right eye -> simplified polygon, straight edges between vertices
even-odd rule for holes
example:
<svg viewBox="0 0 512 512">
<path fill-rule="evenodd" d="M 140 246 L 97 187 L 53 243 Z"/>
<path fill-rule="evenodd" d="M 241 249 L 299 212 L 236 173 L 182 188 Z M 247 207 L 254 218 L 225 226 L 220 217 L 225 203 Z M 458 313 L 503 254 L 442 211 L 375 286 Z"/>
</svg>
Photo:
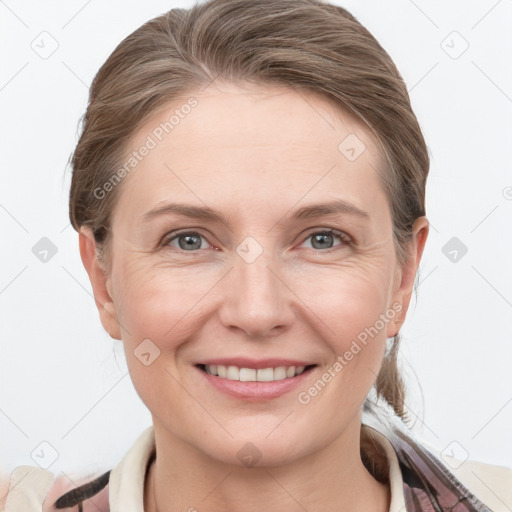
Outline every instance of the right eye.
<svg viewBox="0 0 512 512">
<path fill-rule="evenodd" d="M 186 252 L 191 252 L 203 248 L 202 246 L 201 239 L 206 241 L 206 238 L 196 232 L 190 231 L 177 232 L 179 233 L 174 232 L 169 234 L 162 242 L 162 247 L 170 247 L 182 250 Z M 171 243 L 177 241 L 177 246 Z"/>
</svg>

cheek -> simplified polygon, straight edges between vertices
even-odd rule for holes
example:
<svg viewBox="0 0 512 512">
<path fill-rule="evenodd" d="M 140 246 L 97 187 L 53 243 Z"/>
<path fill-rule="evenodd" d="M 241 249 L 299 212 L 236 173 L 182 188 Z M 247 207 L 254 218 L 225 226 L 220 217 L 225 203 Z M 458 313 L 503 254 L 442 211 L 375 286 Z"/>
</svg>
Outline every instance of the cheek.
<svg viewBox="0 0 512 512">
<path fill-rule="evenodd" d="M 118 317 L 123 327 L 122 338 L 126 360 L 136 392 L 150 411 L 171 428 L 180 429 L 173 411 L 178 410 L 187 399 L 187 394 L 183 392 L 183 350 L 198 333 L 202 324 L 206 308 L 212 309 L 205 297 L 218 280 L 218 275 L 195 275 L 191 268 L 181 269 L 159 268 L 130 264 L 129 272 L 118 275 L 118 296 L 119 300 Z"/>
<path fill-rule="evenodd" d="M 187 315 L 197 310 L 197 305 L 211 287 L 210 280 L 205 276 L 200 275 L 195 271 L 188 268 L 179 269 L 162 266 L 149 266 L 141 259 L 135 258 L 120 267 L 117 277 L 117 300 L 116 311 L 124 329 L 123 339 L 131 344 L 141 342 L 141 337 L 157 340 L 171 340 L 177 338 L 177 333 L 186 326 L 188 322 Z"/>
<path fill-rule="evenodd" d="M 330 389 L 324 393 L 323 383 L 318 383 L 311 396 L 317 391 L 324 397 L 318 401 L 324 404 L 324 398 L 349 407 L 359 405 L 368 392 L 378 373 L 383 359 L 386 344 L 388 323 L 393 321 L 396 313 L 392 308 L 387 309 L 390 283 L 384 272 L 351 272 L 346 269 L 338 277 L 317 275 L 315 280 L 317 293 L 306 292 L 309 284 L 305 281 L 300 293 L 308 297 L 307 307 L 316 314 L 310 316 L 316 333 L 321 333 L 322 341 L 329 349 L 330 356 L 322 369 L 325 386 Z M 332 414 L 337 415 L 335 411 L 331 410 Z"/>
<path fill-rule="evenodd" d="M 294 287 L 306 308 L 317 315 L 316 325 L 323 326 L 322 330 L 334 346 L 344 351 L 351 340 L 356 338 L 361 333 L 377 324 L 377 330 L 382 330 L 382 322 L 378 322 L 381 314 L 385 313 L 387 307 L 390 287 L 390 279 L 383 270 L 385 266 L 383 263 L 380 270 L 377 265 L 371 269 L 367 267 L 363 269 L 354 265 L 336 269 L 326 269 L 313 273 L 303 273 L 300 281 L 296 281 Z"/>
<path fill-rule="evenodd" d="M 174 425 L 176 419 L 169 404 L 175 404 L 176 408 L 184 399 L 183 389 L 179 384 L 176 362 L 180 346 L 187 341 L 193 331 L 187 332 L 191 325 L 188 315 L 199 298 L 195 296 L 202 291 L 193 286 L 195 280 L 185 283 L 180 279 L 176 279 L 176 273 L 169 271 L 154 271 L 146 266 L 130 264 L 128 272 L 118 274 L 117 314 L 123 329 L 122 339 L 127 363 L 135 389 L 141 399 L 152 413 L 156 415 L 168 425 Z"/>
</svg>

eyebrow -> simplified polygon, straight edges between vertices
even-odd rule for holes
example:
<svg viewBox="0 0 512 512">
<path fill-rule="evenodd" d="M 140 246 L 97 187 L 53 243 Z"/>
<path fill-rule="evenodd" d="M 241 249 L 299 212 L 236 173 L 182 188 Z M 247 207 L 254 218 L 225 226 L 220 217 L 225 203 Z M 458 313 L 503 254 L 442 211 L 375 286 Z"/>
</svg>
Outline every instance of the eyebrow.
<svg viewBox="0 0 512 512">
<path fill-rule="evenodd" d="M 207 207 L 202 207 L 178 203 L 166 203 L 161 206 L 156 207 L 147 212 L 143 216 L 143 224 L 159 216 L 172 214 L 195 219 L 207 220 L 224 224 L 228 224 L 226 218 L 219 212 Z M 339 199 L 330 202 L 307 205 L 295 211 L 291 217 L 291 220 L 302 220 L 337 214 L 346 214 L 365 219 L 369 219 L 369 214 L 353 204 L 344 200 Z"/>
</svg>

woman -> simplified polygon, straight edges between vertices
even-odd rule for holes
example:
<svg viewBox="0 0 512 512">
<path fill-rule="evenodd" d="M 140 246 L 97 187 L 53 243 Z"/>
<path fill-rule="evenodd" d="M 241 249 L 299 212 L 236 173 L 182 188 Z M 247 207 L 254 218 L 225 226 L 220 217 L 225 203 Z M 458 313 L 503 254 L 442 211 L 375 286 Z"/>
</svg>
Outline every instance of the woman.
<svg viewBox="0 0 512 512">
<path fill-rule="evenodd" d="M 465 481 L 449 471 L 432 453 L 409 437 L 397 418 L 405 421 L 404 390 L 397 367 L 400 325 L 404 323 L 428 231 L 424 200 L 430 158 L 404 83 L 390 58 L 371 35 L 346 10 L 315 0 L 212 0 L 187 10 L 174 9 L 142 26 L 120 44 L 99 71 L 92 86 L 82 134 L 74 154 L 69 217 L 79 235 L 80 253 L 93 289 L 103 327 L 113 338 L 122 340 L 132 381 L 154 420 L 115 469 L 63 494 L 50 472 L 21 466 L 13 473 L 4 511 L 51 510 L 97 510 L 150 512 L 199 511 L 408 511 L 431 510 L 478 511 L 498 510 L 511 499 L 511 470 L 467 461 Z M 490 483 L 494 493 L 467 481 L 471 471 Z"/>
</svg>

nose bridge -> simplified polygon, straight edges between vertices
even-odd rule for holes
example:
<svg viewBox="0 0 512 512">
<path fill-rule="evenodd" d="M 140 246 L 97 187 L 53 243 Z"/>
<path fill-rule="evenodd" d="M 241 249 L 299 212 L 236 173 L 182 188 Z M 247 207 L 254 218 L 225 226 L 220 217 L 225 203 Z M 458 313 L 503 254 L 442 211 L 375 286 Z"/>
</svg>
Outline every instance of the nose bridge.
<svg viewBox="0 0 512 512">
<path fill-rule="evenodd" d="M 272 250 L 265 250 L 255 238 L 248 236 L 236 248 L 233 260 L 234 267 L 230 273 L 229 282 L 227 286 L 227 296 L 222 309 L 222 320 L 225 326 L 230 328 L 237 327 L 245 332 L 251 338 L 272 336 L 289 324 L 292 318 L 287 295 L 289 289 L 282 283 Z"/>
</svg>

